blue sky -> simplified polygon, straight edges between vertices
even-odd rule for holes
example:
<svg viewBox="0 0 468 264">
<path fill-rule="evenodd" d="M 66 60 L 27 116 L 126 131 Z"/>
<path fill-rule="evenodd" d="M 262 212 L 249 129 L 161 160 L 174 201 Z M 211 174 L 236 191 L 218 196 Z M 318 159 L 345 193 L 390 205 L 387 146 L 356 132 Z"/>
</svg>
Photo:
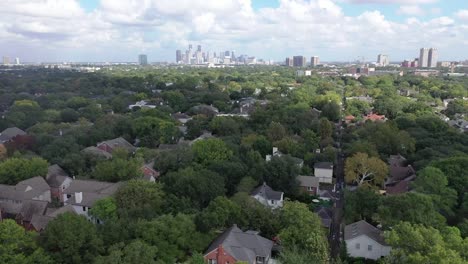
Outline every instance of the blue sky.
<svg viewBox="0 0 468 264">
<path fill-rule="evenodd" d="M 189 43 L 194 45 L 201 44 L 205 51 L 216 52 L 223 50 L 235 50 L 237 54 L 245 54 L 280 61 L 285 57 L 301 54 L 309 57 L 317 54 L 324 61 L 351 61 L 359 57 L 365 57 L 372 62 L 379 53 L 387 53 L 392 61 L 415 58 L 420 47 L 438 47 L 441 60 L 459 60 L 468 59 L 468 1 L 462 0 L 207 0 L 201 1 L 185 0 L 6 0 L 0 2 L 0 56 L 20 57 L 24 61 L 135 61 L 138 53 L 147 53 L 150 61 L 173 61 L 176 48 L 185 50 Z"/>
</svg>

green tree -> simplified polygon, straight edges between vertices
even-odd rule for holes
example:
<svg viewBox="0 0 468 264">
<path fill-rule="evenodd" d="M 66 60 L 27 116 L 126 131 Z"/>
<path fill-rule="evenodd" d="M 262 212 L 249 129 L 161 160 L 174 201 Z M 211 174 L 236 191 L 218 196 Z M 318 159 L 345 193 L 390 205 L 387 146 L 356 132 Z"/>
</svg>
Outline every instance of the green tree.
<svg viewBox="0 0 468 264">
<path fill-rule="evenodd" d="M 345 176 L 346 182 L 351 183 L 357 183 L 358 186 L 369 186 L 371 187 L 379 185 L 379 186 L 383 185 L 384 181 L 388 174 L 388 168 L 387 164 L 378 158 L 373 157 L 369 157 L 366 153 L 357 153 L 351 157 L 346 159 L 345 168 Z"/>
<path fill-rule="evenodd" d="M 214 117 L 210 123 L 211 132 L 212 130 L 216 135 L 223 136 L 229 136 L 236 135 L 240 133 L 240 125 L 242 120 L 233 118 L 231 117 Z"/>
<path fill-rule="evenodd" d="M 361 220 L 365 220 L 369 222 L 373 220 L 374 215 L 381 203 L 381 195 L 374 190 L 367 188 L 359 188 L 354 191 L 345 191 L 345 202 L 346 200 L 345 209 L 345 219 L 347 223 L 352 223 Z"/>
<path fill-rule="evenodd" d="M 468 239 L 462 239 L 459 230 L 453 227 L 444 227 L 440 230 L 422 225 L 415 224 L 411 224 L 407 222 L 402 222 L 393 227 L 392 231 L 386 232 L 386 240 L 392 247 L 391 255 L 387 257 L 389 263 L 402 263 L 415 264 L 426 263 L 430 264 L 443 263 L 466 263 L 468 244 Z"/>
<path fill-rule="evenodd" d="M 123 217 L 142 218 L 150 219 L 160 214 L 164 197 L 164 193 L 159 183 L 154 183 L 141 180 L 131 180 L 121 187 L 118 190 L 115 196 L 115 200 L 119 215 Z"/>
<path fill-rule="evenodd" d="M 211 164 L 215 162 L 220 162 L 228 160 L 232 157 L 233 153 L 222 139 L 211 138 L 209 139 L 196 141 L 192 146 L 192 148 L 194 155 L 195 161 L 205 166 Z"/>
<path fill-rule="evenodd" d="M 67 109 L 62 110 L 60 114 L 60 115 L 62 122 L 66 123 L 70 123 L 75 122 L 77 121 L 79 117 L 79 113 L 76 111 L 70 108 L 65 108 Z"/>
<path fill-rule="evenodd" d="M 90 209 L 89 214 L 95 218 L 105 222 L 110 221 L 115 221 L 117 218 L 117 205 L 115 199 L 112 197 L 108 197 L 99 200 L 95 202 L 92 208 Z"/>
<path fill-rule="evenodd" d="M 293 196 L 297 194 L 299 190 L 299 184 L 296 179 L 299 174 L 300 170 L 296 160 L 290 156 L 284 155 L 280 157 L 273 157 L 270 162 L 267 163 L 266 169 L 268 173 L 264 174 L 264 179 L 273 189 L 285 192 L 286 196 Z"/>
<path fill-rule="evenodd" d="M 322 140 L 325 139 L 329 138 L 332 136 L 333 130 L 332 124 L 326 118 L 322 118 L 320 119 L 319 130 L 320 136 Z"/>
<path fill-rule="evenodd" d="M 9 219 L 6 219 L 0 222 L 0 263 L 17 264 L 52 264 L 52 261 L 36 243 L 37 234 L 33 232 L 27 231 L 13 220 Z"/>
<path fill-rule="evenodd" d="M 427 167 L 422 170 L 418 172 L 418 175 L 414 183 L 415 191 L 417 191 L 429 195 L 433 200 L 436 207 L 447 215 L 453 215 L 454 213 L 453 209 L 457 203 L 457 192 L 447 186 L 448 182 L 447 178 L 441 170 L 433 167 Z"/>
<path fill-rule="evenodd" d="M 182 214 L 178 214 L 174 216 L 170 215 L 163 215 L 151 221 L 143 221 L 139 222 L 136 231 L 136 236 L 150 245 L 154 246 L 158 249 L 156 258 L 163 263 L 176 263 L 187 259 L 187 255 L 191 252 L 200 252 L 208 244 L 204 235 L 196 231 L 196 227 L 191 216 Z"/>
<path fill-rule="evenodd" d="M 142 162 L 136 158 L 132 158 L 126 159 L 117 157 L 110 160 L 105 160 L 98 162 L 92 174 L 95 178 L 104 181 L 108 181 L 115 182 L 122 181 L 139 178 L 142 176 L 142 169 L 141 171 Z"/>
<path fill-rule="evenodd" d="M 245 220 L 241 218 L 241 210 L 240 206 L 228 199 L 220 196 L 211 201 L 207 208 L 205 208 L 201 214 L 197 218 L 197 224 L 200 230 L 207 231 L 214 229 L 227 228 L 235 224 L 242 225 Z"/>
<path fill-rule="evenodd" d="M 299 202 L 292 202 L 286 201 L 281 212 L 281 217 L 282 229 L 279 234 L 280 241 L 286 250 L 292 250 L 296 249 L 301 251 L 308 252 L 315 259 L 321 263 L 327 262 L 329 258 L 328 245 L 327 240 L 321 226 L 321 222 L 319 217 L 308 209 L 307 205 Z"/>
<path fill-rule="evenodd" d="M 280 123 L 276 122 L 271 122 L 266 132 L 269 140 L 273 142 L 276 141 L 278 141 L 285 137 L 287 134 L 286 128 Z"/>
<path fill-rule="evenodd" d="M 155 147 L 163 143 L 171 143 L 175 142 L 179 132 L 177 128 L 173 122 L 166 121 L 156 117 L 147 116 L 143 117 L 140 117 L 134 120 L 133 125 L 133 130 L 135 134 L 140 140 L 142 146 L 151 147 Z"/>
<path fill-rule="evenodd" d="M 401 221 L 406 221 L 417 224 L 424 224 L 430 226 L 438 227 L 444 224 L 445 219 L 436 209 L 431 198 L 424 194 L 410 192 L 402 195 L 392 196 L 388 196 L 383 199 L 381 204 L 378 209 L 378 218 L 383 225 L 391 227 L 397 224 Z"/>
<path fill-rule="evenodd" d="M 9 184 L 13 185 L 23 180 L 31 178 L 37 176 L 45 176 L 47 173 L 48 165 L 47 161 L 41 158 L 35 157 L 31 159 L 17 158 L 10 158 L 0 163 L 0 183 Z"/>
<path fill-rule="evenodd" d="M 109 255 L 105 256 L 99 256 L 94 260 L 93 264 L 124 264 L 139 263 L 156 264 L 157 262 L 155 259 L 158 253 L 158 248 L 154 246 L 151 246 L 144 242 L 140 240 L 134 240 L 129 243 L 125 245 L 121 243 L 114 245 L 109 248 Z"/>
<path fill-rule="evenodd" d="M 174 195 L 178 197 L 187 197 L 195 207 L 205 207 L 214 199 L 225 194 L 224 183 L 223 177 L 216 173 L 205 169 L 195 169 L 191 167 L 187 167 L 176 172 L 170 172 L 163 177 L 162 178 L 163 186 L 166 193 Z"/>
<path fill-rule="evenodd" d="M 60 215 L 49 223 L 46 230 L 41 235 L 41 245 L 49 252 L 56 262 L 61 263 L 91 263 L 95 257 L 102 251 L 102 242 L 97 233 L 96 228 L 93 223 L 89 222 L 85 217 L 70 213 L 65 213 Z"/>
</svg>

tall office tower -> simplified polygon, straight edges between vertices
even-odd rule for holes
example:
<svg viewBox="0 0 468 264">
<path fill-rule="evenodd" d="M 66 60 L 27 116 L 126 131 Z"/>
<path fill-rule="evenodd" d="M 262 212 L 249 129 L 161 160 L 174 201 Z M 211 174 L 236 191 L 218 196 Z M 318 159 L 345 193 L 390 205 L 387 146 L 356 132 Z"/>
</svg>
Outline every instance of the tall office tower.
<svg viewBox="0 0 468 264">
<path fill-rule="evenodd" d="M 197 51 L 201 52 L 202 50 L 202 46 L 200 45 L 197 46 Z"/>
<path fill-rule="evenodd" d="M 234 60 L 236 60 L 235 51 L 231 51 L 231 58 Z"/>
<path fill-rule="evenodd" d="M 214 59 L 215 58 L 217 58 L 216 53 L 215 51 L 213 54 Z"/>
<path fill-rule="evenodd" d="M 224 54 L 225 57 L 230 57 L 230 51 L 225 51 Z"/>
<path fill-rule="evenodd" d="M 10 63 L 9 58 L 10 57 L 4 56 L 3 59 L 3 64 L 6 65 Z"/>
<path fill-rule="evenodd" d="M 196 62 L 196 64 L 202 64 L 203 62 L 203 58 L 202 53 L 201 51 L 197 51 L 195 54 Z"/>
<path fill-rule="evenodd" d="M 379 66 L 383 66 L 384 67 L 388 65 L 389 65 L 389 59 L 388 55 L 380 54 L 379 54 L 377 59 L 377 63 Z"/>
<path fill-rule="evenodd" d="M 315 56 L 311 57 L 311 66 L 314 67 L 315 67 L 320 64 L 320 61 L 318 56 Z"/>
<path fill-rule="evenodd" d="M 192 44 L 189 44 L 189 50 L 192 50 L 193 47 Z"/>
<path fill-rule="evenodd" d="M 20 60 L 17 56 L 15 59 L 15 64 L 18 65 L 20 64 Z"/>
<path fill-rule="evenodd" d="M 430 48 L 429 51 L 428 67 L 433 68 L 437 67 L 438 57 L 438 50 L 435 48 Z"/>
<path fill-rule="evenodd" d="M 419 63 L 419 67 L 424 68 L 425 68 L 429 66 L 429 49 L 427 48 L 421 48 L 420 51 L 420 55 L 418 65 Z"/>
<path fill-rule="evenodd" d="M 147 57 L 148 56 L 144 54 L 140 54 L 138 57 L 138 61 L 139 65 L 142 65 L 143 66 L 148 64 Z"/>
<path fill-rule="evenodd" d="M 293 66 L 296 67 L 305 67 L 306 65 L 306 58 L 303 56 L 293 56 Z"/>
<path fill-rule="evenodd" d="M 176 50 L 176 63 L 179 63 L 183 61 L 182 58 L 182 54 L 181 50 Z"/>
<path fill-rule="evenodd" d="M 289 67 L 292 67 L 293 65 L 293 59 L 289 57 L 287 57 L 285 61 L 285 65 Z"/>
<path fill-rule="evenodd" d="M 193 64 L 192 63 L 193 54 L 191 49 L 190 48 L 187 52 L 187 62 L 185 63 L 189 64 Z"/>
</svg>

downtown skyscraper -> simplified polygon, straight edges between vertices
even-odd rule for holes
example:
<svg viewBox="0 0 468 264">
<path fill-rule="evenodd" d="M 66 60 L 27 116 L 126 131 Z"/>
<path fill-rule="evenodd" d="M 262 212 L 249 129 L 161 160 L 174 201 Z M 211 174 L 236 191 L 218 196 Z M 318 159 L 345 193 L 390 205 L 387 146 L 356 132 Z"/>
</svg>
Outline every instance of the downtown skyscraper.
<svg viewBox="0 0 468 264">
<path fill-rule="evenodd" d="M 437 67 L 438 57 L 438 50 L 435 48 L 421 48 L 420 50 L 419 63 L 419 67 L 424 68 L 433 68 Z"/>
</svg>

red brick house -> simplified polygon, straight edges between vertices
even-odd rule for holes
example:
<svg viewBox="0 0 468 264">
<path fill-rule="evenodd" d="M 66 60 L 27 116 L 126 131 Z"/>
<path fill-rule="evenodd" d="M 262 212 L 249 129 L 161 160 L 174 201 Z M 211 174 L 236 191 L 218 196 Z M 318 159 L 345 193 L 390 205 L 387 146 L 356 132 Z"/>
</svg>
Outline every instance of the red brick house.
<svg viewBox="0 0 468 264">
<path fill-rule="evenodd" d="M 310 195 L 317 195 L 319 191 L 319 183 L 320 179 L 318 177 L 310 176 L 298 176 L 297 179 L 299 182 L 299 186 L 303 192 L 305 192 L 309 194 Z"/>
<path fill-rule="evenodd" d="M 146 164 L 145 164 L 141 167 L 143 174 L 144 179 L 149 181 L 154 182 L 159 178 L 160 174 L 159 172 L 154 169 L 154 161 L 151 162 Z"/>
<path fill-rule="evenodd" d="M 271 251 L 274 243 L 270 240 L 262 237 L 256 231 L 248 231 L 244 232 L 235 225 L 224 232 L 213 241 L 205 253 L 204 256 L 205 261 L 210 264 L 233 264 L 242 261 L 251 264 L 268 264 L 271 258 Z"/>
</svg>

